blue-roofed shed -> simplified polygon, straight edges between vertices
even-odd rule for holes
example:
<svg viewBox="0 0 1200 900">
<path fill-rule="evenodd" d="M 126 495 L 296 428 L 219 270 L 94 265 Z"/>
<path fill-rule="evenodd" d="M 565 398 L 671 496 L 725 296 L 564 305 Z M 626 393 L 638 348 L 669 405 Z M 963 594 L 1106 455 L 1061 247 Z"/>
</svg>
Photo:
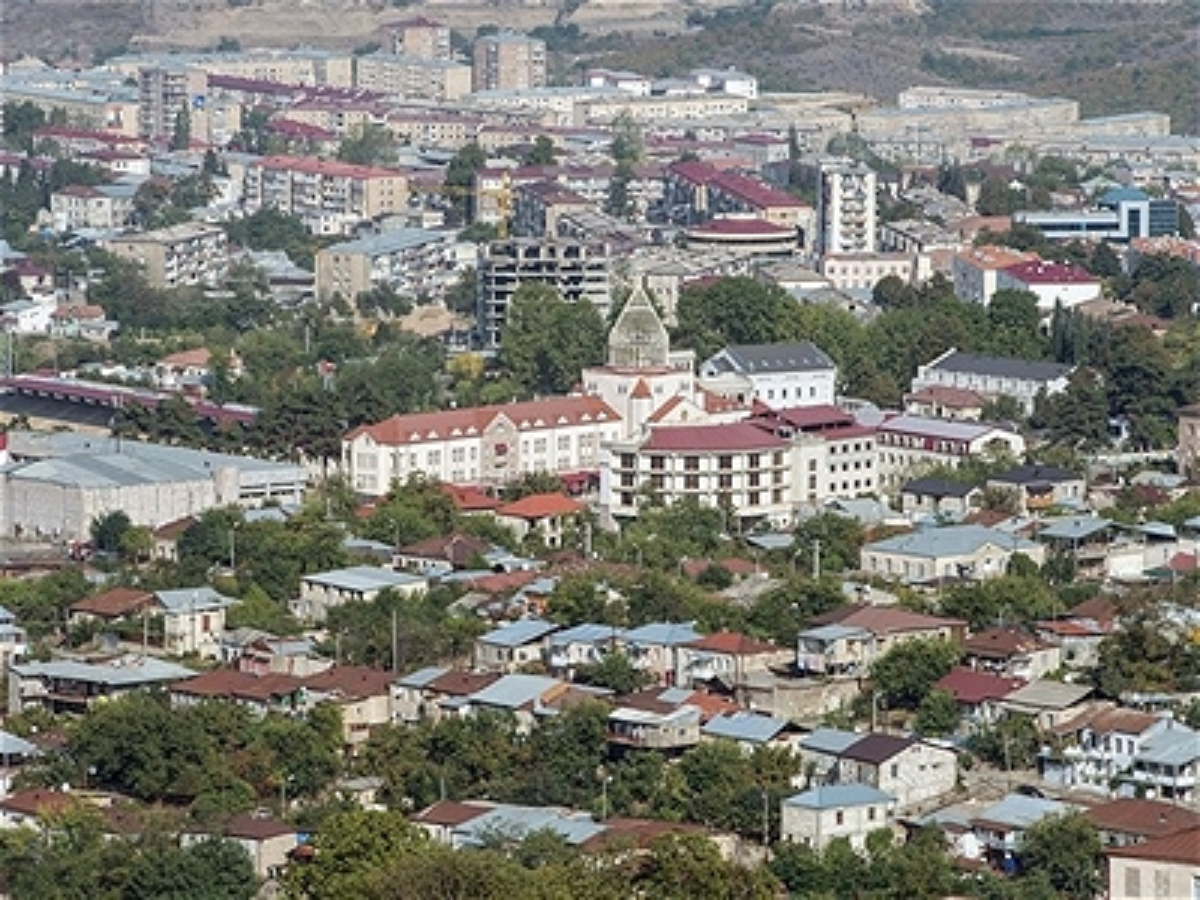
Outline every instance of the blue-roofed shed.
<svg viewBox="0 0 1200 900">
<path fill-rule="evenodd" d="M 830 728 L 818 728 L 809 734 L 802 737 L 798 743 L 801 750 L 816 754 L 838 757 L 851 746 L 863 738 L 862 733 Z"/>
<path fill-rule="evenodd" d="M 745 744 L 760 745 L 766 744 L 778 738 L 789 726 L 786 721 L 764 715 L 747 712 L 739 712 L 731 714 L 719 714 L 702 727 L 702 735 L 731 739 Z"/>
<path fill-rule="evenodd" d="M 478 641 L 482 643 L 505 647 L 518 647 L 534 641 L 538 641 L 556 631 L 558 627 L 555 623 L 538 619 L 524 619 L 505 625 L 481 636 Z"/>
<path fill-rule="evenodd" d="M 841 809 L 858 806 L 887 805 L 895 803 L 896 798 L 892 795 L 865 784 L 842 784 L 814 788 L 789 797 L 782 801 L 784 805 L 820 810 Z"/>
</svg>

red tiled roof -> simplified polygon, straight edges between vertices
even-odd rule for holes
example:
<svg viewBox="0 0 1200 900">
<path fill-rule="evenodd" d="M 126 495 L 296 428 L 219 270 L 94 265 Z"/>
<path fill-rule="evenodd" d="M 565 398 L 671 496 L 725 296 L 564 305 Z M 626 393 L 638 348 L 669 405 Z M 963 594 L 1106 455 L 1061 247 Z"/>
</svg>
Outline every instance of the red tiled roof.
<svg viewBox="0 0 1200 900">
<path fill-rule="evenodd" d="M 758 236 L 771 237 L 783 237 L 793 235 L 792 230 L 783 226 L 775 225 L 762 219 L 719 218 L 689 229 L 689 233 L 701 235 Z"/>
<path fill-rule="evenodd" d="M 118 618 L 139 612 L 154 603 L 154 596 L 150 592 L 127 587 L 117 587 L 91 597 L 86 598 L 71 605 L 70 611 L 104 618 Z"/>
<path fill-rule="evenodd" d="M 572 515 L 582 511 L 585 506 L 561 493 L 548 493 L 531 495 L 497 508 L 496 515 L 529 520 L 536 520 L 551 517 Z"/>
<path fill-rule="evenodd" d="M 1002 698 L 1025 683 L 1022 679 L 1009 678 L 965 668 L 956 668 L 935 683 L 933 688 L 947 691 L 952 694 L 957 702 L 964 704 L 976 704 L 989 700 Z"/>
<path fill-rule="evenodd" d="M 345 439 L 351 441 L 362 435 L 369 435 L 376 443 L 393 446 L 479 435 L 499 417 L 508 418 L 521 432 L 594 422 L 620 422 L 620 416 L 601 399 L 591 396 L 573 396 L 499 405 L 394 416 L 376 424 L 361 426 L 348 434 Z"/>
<path fill-rule="evenodd" d="M 307 157 L 272 156 L 263 158 L 258 164 L 264 169 L 287 170 L 310 174 L 359 179 L 402 177 L 404 173 L 398 170 L 367 166 L 330 160 Z"/>
<path fill-rule="evenodd" d="M 644 378 L 639 378 L 630 395 L 632 399 L 652 399 L 652 391 Z"/>
<path fill-rule="evenodd" d="M 785 448 L 790 445 L 786 440 L 745 422 L 727 424 L 661 427 L 652 429 L 650 437 L 642 447 L 643 451 L 711 452 L 766 451 Z"/>
<path fill-rule="evenodd" d="M 156 539 L 165 540 L 174 540 L 179 538 L 196 520 L 191 515 L 162 524 L 156 528 L 153 533 Z"/>
<path fill-rule="evenodd" d="M 476 512 L 493 510 L 502 505 L 502 501 L 474 487 L 442 483 L 441 488 L 449 496 L 458 511 L 463 512 Z"/>
<path fill-rule="evenodd" d="M 455 533 L 447 536 L 434 537 L 405 546 L 398 551 L 401 555 L 421 558 L 443 560 L 457 567 L 464 567 L 472 557 L 490 550 L 490 544 L 485 540 L 468 535 Z"/>
<path fill-rule="evenodd" d="M 538 578 L 538 572 L 527 570 L 501 572 L 482 576 L 469 582 L 470 588 L 489 594 L 500 594 L 515 591 L 527 585 Z"/>
<path fill-rule="evenodd" d="M 1010 265 L 1003 270 L 1010 276 L 1026 284 L 1092 284 L 1099 285 L 1099 280 L 1077 265 L 1048 262 L 1038 259 Z"/>
<path fill-rule="evenodd" d="M 1125 858 L 1200 866 L 1200 826 L 1150 840 L 1144 843 L 1106 851 L 1109 856 Z"/>
<path fill-rule="evenodd" d="M 777 645 L 760 641 L 738 632 L 723 631 L 711 634 L 685 645 L 694 649 L 741 656 L 778 652 L 782 649 Z"/>
</svg>

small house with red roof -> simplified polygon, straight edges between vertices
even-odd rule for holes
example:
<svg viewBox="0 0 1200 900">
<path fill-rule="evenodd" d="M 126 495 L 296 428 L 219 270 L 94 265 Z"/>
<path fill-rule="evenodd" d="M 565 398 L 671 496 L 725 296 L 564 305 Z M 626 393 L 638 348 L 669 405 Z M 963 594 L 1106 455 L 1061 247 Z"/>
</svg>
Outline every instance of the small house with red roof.
<svg viewBox="0 0 1200 900">
<path fill-rule="evenodd" d="M 562 547 L 568 529 L 585 509 L 585 505 L 559 492 L 530 495 L 497 508 L 494 514 L 499 522 L 513 530 L 519 541 L 533 535 L 540 539 L 547 548 L 556 549 Z"/>
<path fill-rule="evenodd" d="M 1060 305 L 1067 309 L 1101 296 L 1102 286 L 1100 279 L 1092 275 L 1080 266 L 1034 259 L 1016 263 L 1003 269 L 997 275 L 997 290 L 1012 290 L 1029 292 L 1037 297 L 1038 311 L 1044 315 L 1049 315 Z"/>
<path fill-rule="evenodd" d="M 933 688 L 951 694 L 958 705 L 961 715 L 970 727 L 976 728 L 993 723 L 999 718 L 999 701 L 1024 684 L 1023 680 L 959 666 L 933 684 Z"/>
<path fill-rule="evenodd" d="M 119 586 L 73 603 L 69 608 L 69 620 L 74 623 L 96 621 L 109 623 L 146 613 L 153 609 L 156 603 L 154 594 L 141 589 Z"/>
<path fill-rule="evenodd" d="M 1195 897 L 1200 880 L 1200 826 L 1139 843 L 1107 851 L 1109 900 L 1135 900 L 1149 896 L 1180 898 Z"/>
<path fill-rule="evenodd" d="M 278 878 L 282 876 L 289 862 L 291 853 L 299 846 L 299 834 L 295 826 L 278 819 L 263 811 L 254 811 L 236 816 L 215 832 L 187 832 L 181 835 L 180 844 L 185 847 L 215 837 L 222 837 L 242 847 L 250 857 L 256 876 L 261 879 Z"/>
<path fill-rule="evenodd" d="M 1022 629 L 1011 627 L 995 627 L 971 635 L 963 641 L 964 658 L 968 667 L 1026 681 L 1041 678 L 1061 668 L 1062 660 L 1060 647 L 1044 641 Z"/>
</svg>

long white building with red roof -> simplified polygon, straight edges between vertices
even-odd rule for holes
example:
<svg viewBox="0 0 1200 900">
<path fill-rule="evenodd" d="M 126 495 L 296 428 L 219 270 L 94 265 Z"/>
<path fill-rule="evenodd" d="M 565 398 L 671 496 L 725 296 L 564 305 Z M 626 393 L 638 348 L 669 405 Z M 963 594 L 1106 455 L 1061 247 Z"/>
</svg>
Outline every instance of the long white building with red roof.
<svg viewBox="0 0 1200 900">
<path fill-rule="evenodd" d="M 376 424 L 360 426 L 342 438 L 343 467 L 354 489 L 368 496 L 383 496 L 392 483 L 417 475 L 455 484 L 501 486 L 532 472 L 547 471 L 562 475 L 597 470 L 603 444 L 619 438 L 622 426 L 620 415 L 598 396 L 571 396 L 500 405 L 394 416 Z"/>
</svg>

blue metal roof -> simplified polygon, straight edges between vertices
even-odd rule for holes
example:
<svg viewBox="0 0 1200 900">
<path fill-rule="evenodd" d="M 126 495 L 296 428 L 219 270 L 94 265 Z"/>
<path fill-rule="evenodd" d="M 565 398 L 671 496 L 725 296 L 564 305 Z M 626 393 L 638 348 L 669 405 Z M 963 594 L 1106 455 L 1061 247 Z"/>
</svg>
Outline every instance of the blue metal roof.
<svg viewBox="0 0 1200 900">
<path fill-rule="evenodd" d="M 570 844 L 578 845 L 603 832 L 606 828 L 586 814 L 554 808 L 527 807 L 503 804 L 454 828 L 453 837 L 459 845 L 480 846 L 488 836 L 495 835 L 518 838 L 538 831 L 549 830 L 559 835 Z"/>
<path fill-rule="evenodd" d="M 401 687 L 412 687 L 421 688 L 450 671 L 449 667 L 426 667 L 403 676 L 394 682 Z"/>
<path fill-rule="evenodd" d="M 799 746 L 805 750 L 837 756 L 862 739 L 863 734 L 838 729 L 826 728 L 818 728 L 810 734 L 805 736 L 799 742 Z"/>
<path fill-rule="evenodd" d="M 625 640 L 631 644 L 660 644 L 666 646 L 671 646 L 690 643 L 703 637 L 701 633 L 695 630 L 694 623 L 649 623 L 625 632 Z"/>
<path fill-rule="evenodd" d="M 989 544 L 1005 550 L 1031 550 L 1037 546 L 1031 542 L 1000 530 L 977 525 L 956 525 L 939 528 L 932 528 L 888 538 L 868 544 L 864 547 L 864 551 L 892 553 L 901 555 L 936 559 L 970 554 Z"/>
<path fill-rule="evenodd" d="M 220 594 L 208 586 L 202 587 L 159 591 L 155 593 L 155 598 L 168 612 L 180 614 L 224 608 L 232 605 L 237 601 Z"/>
<path fill-rule="evenodd" d="M 593 623 L 585 623 L 555 633 L 550 637 L 550 646 L 562 646 L 574 643 L 591 644 L 597 644 L 622 638 L 624 634 L 624 630 L 615 626 Z"/>
<path fill-rule="evenodd" d="M 798 638 L 802 640 L 812 640 L 822 642 L 829 642 L 847 638 L 871 639 L 872 635 L 868 630 L 862 628 L 835 624 L 830 624 L 805 630 L 799 633 Z"/>
<path fill-rule="evenodd" d="M 469 696 L 469 702 L 473 705 L 489 706 L 512 710 L 537 701 L 550 689 L 560 684 L 558 680 L 550 677 L 518 673 L 503 676 L 492 684 Z"/>
<path fill-rule="evenodd" d="M 769 716 L 746 712 L 739 712 L 731 714 L 721 714 L 711 719 L 702 729 L 702 733 L 706 735 L 729 738 L 734 740 L 760 744 L 769 742 L 787 727 L 787 722 Z"/>
<path fill-rule="evenodd" d="M 36 745 L 16 735 L 0 730 L 0 760 L 6 756 L 31 756 L 40 753 Z"/>
<path fill-rule="evenodd" d="M 411 574 L 377 566 L 360 565 L 303 576 L 304 581 L 341 590 L 358 591 L 380 591 L 394 587 L 410 587 L 417 584 L 428 584 L 425 578 Z"/>
<path fill-rule="evenodd" d="M 498 646 L 517 647 L 537 640 L 557 630 L 558 626 L 554 623 L 538 619 L 522 619 L 494 630 L 480 637 L 479 642 Z"/>
<path fill-rule="evenodd" d="M 1009 794 L 996 803 L 983 810 L 975 819 L 991 823 L 1012 826 L 1020 829 L 1028 827 L 1046 817 L 1067 811 L 1070 807 L 1057 801 L 1019 794 Z"/>
<path fill-rule="evenodd" d="M 1136 758 L 1138 762 L 1174 766 L 1186 765 L 1200 758 L 1200 733 L 1178 723 L 1172 723 L 1171 727 L 1148 739 Z"/>
<path fill-rule="evenodd" d="M 896 798 L 892 795 L 867 785 L 855 783 L 818 787 L 787 798 L 782 802 L 787 805 L 821 810 L 895 803 Z"/>
<path fill-rule="evenodd" d="M 1093 516 L 1083 516 L 1057 519 L 1039 532 L 1038 536 L 1042 538 L 1069 540 L 1084 540 L 1096 534 L 1103 532 L 1113 525 L 1110 520 Z"/>
</svg>

